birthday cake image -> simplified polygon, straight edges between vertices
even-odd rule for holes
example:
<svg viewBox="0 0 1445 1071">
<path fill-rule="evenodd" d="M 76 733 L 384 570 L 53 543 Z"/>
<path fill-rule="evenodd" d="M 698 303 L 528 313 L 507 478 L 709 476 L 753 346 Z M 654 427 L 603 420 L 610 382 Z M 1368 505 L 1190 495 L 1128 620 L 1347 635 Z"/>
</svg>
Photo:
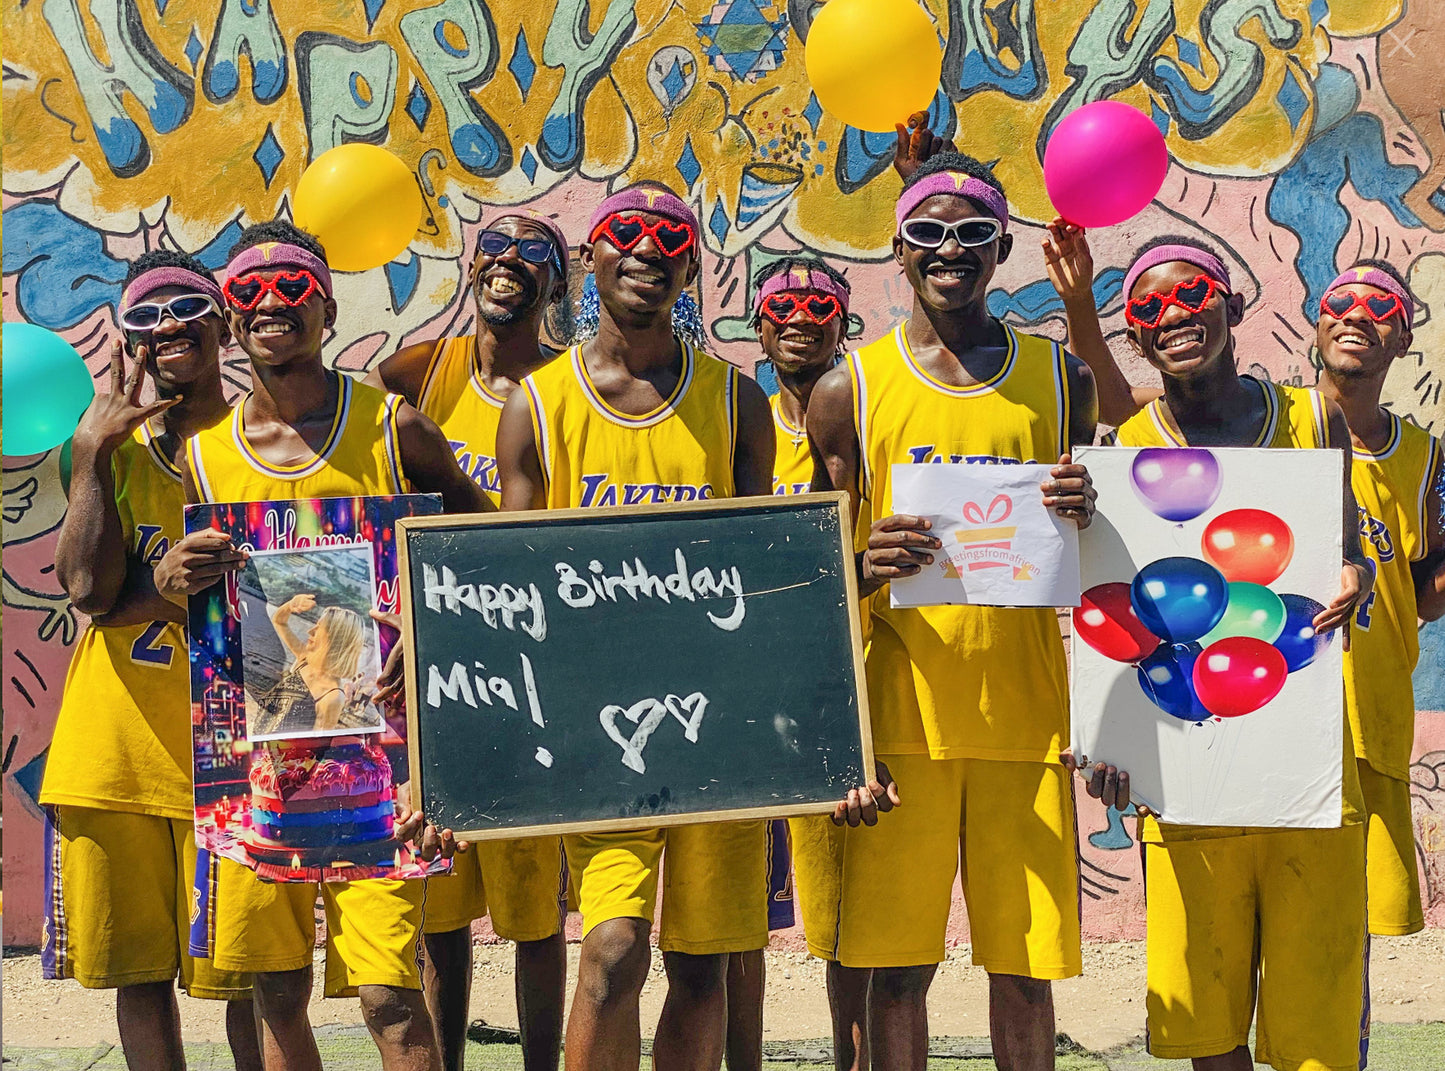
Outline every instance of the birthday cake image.
<svg viewBox="0 0 1445 1071">
<path fill-rule="evenodd" d="M 381 746 L 361 744 L 321 749 L 305 748 L 259 748 L 253 753 L 249 778 L 251 791 L 249 825 L 244 834 L 245 848 L 258 862 L 297 869 L 367 863 L 386 854 L 393 828 L 394 798 L 391 766 Z"/>
<path fill-rule="evenodd" d="M 1012 549 L 1013 540 L 1017 533 L 1017 526 L 1003 524 L 1012 515 L 1013 503 L 1007 495 L 1000 494 L 985 508 L 974 502 L 965 503 L 962 509 L 964 519 L 971 527 L 956 529 L 952 534 L 952 545 L 946 548 L 946 555 L 940 563 L 944 576 L 959 577 L 963 571 L 975 571 L 994 568 L 1008 568 L 1013 570 L 1015 580 L 1033 579 L 1038 568 Z"/>
</svg>

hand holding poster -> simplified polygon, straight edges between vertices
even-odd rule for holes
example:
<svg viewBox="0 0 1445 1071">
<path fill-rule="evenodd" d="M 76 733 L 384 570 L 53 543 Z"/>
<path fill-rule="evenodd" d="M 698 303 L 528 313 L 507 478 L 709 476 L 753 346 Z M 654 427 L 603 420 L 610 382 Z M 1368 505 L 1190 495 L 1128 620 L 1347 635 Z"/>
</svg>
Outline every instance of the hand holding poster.
<svg viewBox="0 0 1445 1071">
<path fill-rule="evenodd" d="M 894 511 L 928 518 L 933 523 L 932 534 L 943 543 L 932 564 L 912 577 L 891 581 L 890 595 L 892 607 L 958 604 L 1049 607 L 1078 605 L 1080 589 L 1078 528 L 1043 505 L 1041 486 L 1050 479 L 1050 464 L 975 464 L 927 465 L 899 464 L 892 467 Z"/>
<path fill-rule="evenodd" d="M 1099 498 L 1094 523 L 1080 535 L 1084 592 L 1073 619 L 1072 744 L 1076 756 L 1129 771 L 1131 794 L 1171 824 L 1330 828 L 1341 823 L 1343 712 L 1341 644 L 1336 636 L 1315 636 L 1310 622 L 1339 591 L 1342 537 L 1337 519 L 1343 479 L 1341 456 L 1334 450 L 1088 448 L 1077 457 L 1089 467 Z"/>
</svg>

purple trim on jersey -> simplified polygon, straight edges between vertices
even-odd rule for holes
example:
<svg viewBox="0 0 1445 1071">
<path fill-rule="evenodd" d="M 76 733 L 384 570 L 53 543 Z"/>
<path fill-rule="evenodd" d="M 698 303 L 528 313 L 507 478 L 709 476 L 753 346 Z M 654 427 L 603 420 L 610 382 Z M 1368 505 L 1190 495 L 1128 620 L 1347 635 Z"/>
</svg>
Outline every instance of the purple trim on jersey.
<svg viewBox="0 0 1445 1071">
<path fill-rule="evenodd" d="M 794 888 L 791 875 L 791 852 L 789 828 L 786 819 L 775 819 L 769 822 L 767 830 L 768 866 L 768 927 L 770 931 L 792 928 L 796 923 Z"/>
<path fill-rule="evenodd" d="M 63 979 L 68 936 L 60 878 L 61 874 L 59 816 L 55 807 L 46 806 L 43 827 L 44 854 L 43 875 L 43 891 L 45 910 L 41 956 L 42 977 L 47 980 Z"/>
<path fill-rule="evenodd" d="M 214 858 L 207 849 L 198 847 L 194 872 L 188 941 L 188 952 L 193 958 L 209 959 L 211 955 L 210 944 L 210 913 L 212 882 L 212 872 L 215 867 Z"/>
</svg>

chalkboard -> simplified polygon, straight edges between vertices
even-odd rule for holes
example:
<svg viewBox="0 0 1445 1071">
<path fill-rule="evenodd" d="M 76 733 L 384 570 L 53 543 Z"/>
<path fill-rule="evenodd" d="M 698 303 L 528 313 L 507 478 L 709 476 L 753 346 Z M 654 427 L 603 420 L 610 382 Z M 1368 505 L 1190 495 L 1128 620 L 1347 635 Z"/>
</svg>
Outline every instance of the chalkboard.
<svg viewBox="0 0 1445 1071">
<path fill-rule="evenodd" d="M 828 812 L 873 766 L 847 496 L 816 494 L 645 507 L 413 518 L 398 524 L 413 788 L 431 822 L 473 839 L 588 830 L 643 828 L 688 822 Z"/>
</svg>

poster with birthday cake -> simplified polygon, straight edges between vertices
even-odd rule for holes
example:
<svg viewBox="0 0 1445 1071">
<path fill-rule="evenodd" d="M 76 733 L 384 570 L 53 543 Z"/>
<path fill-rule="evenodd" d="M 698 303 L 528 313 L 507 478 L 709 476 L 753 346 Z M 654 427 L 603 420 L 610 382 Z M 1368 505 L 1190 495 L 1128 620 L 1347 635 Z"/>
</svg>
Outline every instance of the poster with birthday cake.
<svg viewBox="0 0 1445 1071">
<path fill-rule="evenodd" d="M 378 673 L 398 635 L 369 618 L 369 609 L 398 610 L 395 523 L 399 518 L 440 514 L 441 500 L 434 494 L 193 505 L 186 508 L 186 530 L 218 529 L 252 555 L 244 568 L 190 599 L 189 612 L 196 840 L 199 847 L 249 866 L 264 880 L 279 882 L 346 881 L 377 877 L 420 877 L 446 868 L 440 860 L 428 866 L 391 837 L 399 786 L 407 781 L 404 709 L 383 709 L 371 701 Z"/>
</svg>

